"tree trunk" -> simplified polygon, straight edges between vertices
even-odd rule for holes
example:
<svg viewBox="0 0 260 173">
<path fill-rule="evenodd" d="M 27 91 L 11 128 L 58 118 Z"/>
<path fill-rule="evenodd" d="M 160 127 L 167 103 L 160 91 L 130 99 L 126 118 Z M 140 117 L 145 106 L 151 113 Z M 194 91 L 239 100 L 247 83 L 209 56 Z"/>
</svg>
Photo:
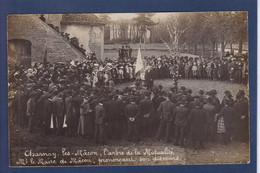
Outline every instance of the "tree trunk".
<svg viewBox="0 0 260 173">
<path fill-rule="evenodd" d="M 145 32 L 143 36 L 144 40 L 144 52 L 146 49 L 146 37 Z"/>
<path fill-rule="evenodd" d="M 218 43 L 216 41 L 215 45 L 216 43 L 215 49 L 216 47 L 216 52 L 218 52 Z"/>
<path fill-rule="evenodd" d="M 205 51 L 205 42 L 203 38 L 202 43 L 202 57 L 204 57 Z"/>
<path fill-rule="evenodd" d="M 196 55 L 197 53 L 197 41 L 195 41 L 194 44 L 194 49 L 193 54 Z"/>
<path fill-rule="evenodd" d="M 243 43 L 241 38 L 239 41 L 239 53 L 242 53 L 242 49 Z"/>
<path fill-rule="evenodd" d="M 232 42 L 230 42 L 230 52 L 231 54 L 233 50 L 232 46 Z"/>
<path fill-rule="evenodd" d="M 225 51 L 225 44 L 223 40 L 221 43 L 221 59 L 224 55 Z"/>
<path fill-rule="evenodd" d="M 212 58 L 214 56 L 215 48 L 216 43 L 214 42 L 212 42 L 212 46 L 211 55 Z"/>
<path fill-rule="evenodd" d="M 188 44 L 188 53 L 190 53 L 190 44 Z"/>
</svg>

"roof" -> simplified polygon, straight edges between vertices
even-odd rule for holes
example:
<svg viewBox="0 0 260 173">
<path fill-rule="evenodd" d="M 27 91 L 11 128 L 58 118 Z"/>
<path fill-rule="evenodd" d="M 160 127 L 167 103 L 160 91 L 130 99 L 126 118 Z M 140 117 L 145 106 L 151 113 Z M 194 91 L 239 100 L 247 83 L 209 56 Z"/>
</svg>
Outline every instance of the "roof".
<svg viewBox="0 0 260 173">
<path fill-rule="evenodd" d="M 101 25 L 105 25 L 106 24 L 102 22 L 101 19 L 99 19 L 96 15 L 92 14 L 63 14 L 62 17 L 61 24 L 75 24 L 88 25 L 97 26 Z"/>
</svg>

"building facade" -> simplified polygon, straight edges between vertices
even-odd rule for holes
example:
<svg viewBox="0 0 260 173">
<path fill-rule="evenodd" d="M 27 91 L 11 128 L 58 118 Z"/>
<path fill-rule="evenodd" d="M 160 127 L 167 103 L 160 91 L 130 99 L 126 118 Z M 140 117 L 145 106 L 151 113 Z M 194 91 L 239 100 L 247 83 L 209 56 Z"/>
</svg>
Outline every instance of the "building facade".
<svg viewBox="0 0 260 173">
<path fill-rule="evenodd" d="M 44 15 L 46 21 L 42 21 L 39 17 L 41 15 L 27 14 L 22 14 L 16 15 L 9 15 L 7 20 L 8 24 L 8 61 L 14 62 L 18 64 L 23 64 L 28 67 L 37 62 L 43 62 L 45 52 L 47 52 L 47 61 L 51 63 L 56 62 L 62 62 L 70 60 L 76 60 L 81 61 L 85 59 L 84 55 L 72 45 L 69 42 L 60 32 L 66 32 L 70 34 L 70 37 L 77 37 L 86 50 L 86 53 L 91 52 L 96 52 L 97 58 L 102 59 L 104 50 L 104 24 L 98 22 L 94 23 L 97 17 L 92 15 L 91 22 L 87 20 L 91 17 L 87 17 L 78 13 L 76 16 L 70 17 L 66 21 L 64 18 L 65 14 L 52 14 Z M 82 23 L 78 20 L 85 21 Z M 54 28 L 49 25 L 52 24 Z"/>
</svg>

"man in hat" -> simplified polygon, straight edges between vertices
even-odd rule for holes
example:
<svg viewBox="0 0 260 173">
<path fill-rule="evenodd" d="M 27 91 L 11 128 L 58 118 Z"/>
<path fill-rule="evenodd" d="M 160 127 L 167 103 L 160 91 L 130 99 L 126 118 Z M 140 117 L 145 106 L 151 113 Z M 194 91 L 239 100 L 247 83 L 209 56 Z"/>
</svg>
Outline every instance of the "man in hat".
<svg viewBox="0 0 260 173">
<path fill-rule="evenodd" d="M 205 132 L 205 128 L 207 120 L 207 115 L 205 111 L 201 108 L 201 104 L 198 100 L 195 104 L 195 108 L 192 110 L 191 111 L 189 115 L 188 122 L 190 128 L 190 132 L 191 138 L 193 142 L 193 148 L 196 149 L 198 148 L 196 143 L 199 142 L 199 148 L 204 148 Z"/>
<path fill-rule="evenodd" d="M 66 116 L 66 121 L 67 127 L 66 134 L 67 136 L 71 136 L 72 134 L 73 128 L 72 130 L 73 126 L 73 117 L 74 119 L 73 110 L 73 105 L 72 92 L 70 91 L 69 90 L 66 94 L 65 102 Z"/>
<path fill-rule="evenodd" d="M 105 111 L 107 119 L 108 127 L 108 134 L 107 134 L 109 138 L 119 139 L 120 135 L 120 124 L 121 112 L 122 114 L 121 109 L 118 101 L 117 100 L 118 96 L 110 94 L 108 97 L 109 97 L 109 99 L 108 101 L 104 103 Z"/>
<path fill-rule="evenodd" d="M 145 84 L 148 90 L 150 91 L 152 88 L 154 80 L 153 74 L 151 70 L 152 69 L 148 69 L 145 73 Z"/>
<path fill-rule="evenodd" d="M 249 138 L 249 104 L 248 100 L 243 98 L 244 97 L 242 93 L 241 95 L 241 92 L 238 92 L 236 98 L 237 98 L 235 103 L 234 104 L 234 108 L 235 108 L 237 112 L 237 116 L 235 117 L 234 130 L 235 134 L 233 135 L 235 136 L 242 142 L 248 142 Z"/>
<path fill-rule="evenodd" d="M 95 141 L 98 145 L 99 142 L 101 145 L 105 145 L 106 144 L 105 141 L 104 137 L 105 123 L 106 114 L 105 113 L 105 109 L 103 104 L 105 101 L 105 99 L 104 98 L 100 98 L 99 101 L 98 105 L 96 105 L 95 110 Z"/>
<path fill-rule="evenodd" d="M 62 94 L 60 93 L 55 92 L 54 95 L 52 102 L 53 100 L 53 114 L 54 120 L 57 120 L 54 123 L 54 127 L 55 125 L 56 123 L 57 130 L 56 134 L 59 135 L 61 135 L 64 121 L 65 108 L 65 104 L 62 98 Z"/>
<path fill-rule="evenodd" d="M 83 103 L 80 106 L 80 116 L 79 123 L 77 131 L 78 135 L 79 133 L 83 138 L 84 140 L 88 140 L 90 136 L 90 130 L 91 126 L 90 121 L 90 114 L 92 110 L 90 109 L 89 100 L 87 96 L 87 94 L 85 94 L 83 99 Z"/>
<path fill-rule="evenodd" d="M 152 125 L 154 128 L 154 133 L 153 131 L 154 135 L 156 133 L 160 123 L 160 112 L 158 112 L 158 109 L 161 103 L 166 100 L 163 96 L 163 93 L 161 92 L 159 92 L 158 88 L 154 88 L 153 91 L 154 97 L 152 99 L 154 110 L 154 116 L 152 124 L 154 125 Z"/>
<path fill-rule="evenodd" d="M 223 117 L 224 123 L 224 129 L 226 130 L 222 131 L 223 142 L 225 146 L 226 145 L 231 141 L 231 138 L 233 134 L 234 120 L 237 115 L 236 109 L 234 107 L 230 106 L 230 102 L 228 100 L 224 99 L 223 102 L 224 107 L 221 109 L 217 116 L 218 120 L 222 117 Z M 219 127 L 216 128 L 218 128 L 217 130 L 219 133 Z"/>
<path fill-rule="evenodd" d="M 25 90 L 23 85 L 21 85 L 18 90 L 15 97 L 13 97 L 17 99 L 16 110 L 16 114 L 15 112 L 16 118 L 16 120 L 18 124 L 22 127 L 24 127 L 28 125 L 28 122 L 26 114 L 26 107 L 27 107 L 26 105 L 29 98 L 29 95 L 27 91 Z"/>
<path fill-rule="evenodd" d="M 217 113 L 219 111 L 221 107 L 219 98 L 215 95 L 217 95 L 217 91 L 214 89 L 213 89 L 209 92 L 208 93 L 209 97 L 212 99 L 212 103 L 216 108 Z"/>
<path fill-rule="evenodd" d="M 50 130 L 51 118 L 53 111 L 53 104 L 51 99 L 52 95 L 48 92 L 45 94 L 45 98 L 42 102 L 42 107 L 43 113 L 42 111 L 43 119 L 43 123 L 44 135 L 50 134 L 51 132 Z"/>
<path fill-rule="evenodd" d="M 135 103 L 135 99 L 133 96 L 131 99 L 131 103 L 127 105 L 126 106 L 124 111 L 125 115 L 126 116 L 128 120 L 127 119 L 128 125 L 128 130 L 127 141 L 131 141 L 133 137 L 134 142 L 139 142 L 140 140 L 139 132 L 140 124 L 140 110 L 139 106 Z"/>
<path fill-rule="evenodd" d="M 81 93 L 78 90 L 77 92 L 73 92 L 72 95 L 72 109 L 73 113 L 72 114 L 70 124 L 71 122 L 71 129 L 72 135 L 76 135 L 78 127 L 78 124 L 80 116 L 80 105 L 82 104 L 83 100 L 82 96 L 81 95 L 82 92 L 82 94 L 85 92 L 83 88 L 81 88 L 81 92 Z"/>
<path fill-rule="evenodd" d="M 206 104 L 203 105 L 203 109 L 206 111 L 207 117 L 206 132 L 206 136 L 207 140 L 211 141 L 215 141 L 216 130 L 215 115 L 217 113 L 216 111 L 216 107 L 212 104 L 212 100 L 213 99 L 210 98 L 206 99 Z"/>
<path fill-rule="evenodd" d="M 175 132 L 175 140 L 174 145 L 181 145 L 179 146 L 184 147 L 184 139 L 185 131 L 187 128 L 187 122 L 189 114 L 189 112 L 188 108 L 185 107 L 185 103 L 184 101 L 180 101 L 179 104 L 179 106 L 177 106 L 173 116 L 174 116 Z"/>
<path fill-rule="evenodd" d="M 29 118 L 29 130 L 28 128 L 29 133 L 31 133 L 33 129 L 35 116 L 37 115 L 35 115 L 36 113 L 36 103 L 35 96 L 35 92 L 34 92 L 30 94 L 29 99 L 27 102 L 27 107 L 26 114 Z"/>
<path fill-rule="evenodd" d="M 229 101 L 230 106 L 232 106 L 234 103 L 234 99 L 231 97 L 233 97 L 230 91 L 228 90 L 227 89 L 224 93 L 225 95 L 222 100 L 226 100 Z M 221 107 L 224 107 L 223 101 L 221 104 Z"/>
<path fill-rule="evenodd" d="M 160 114 L 160 123 L 159 127 L 157 131 L 156 137 L 157 141 L 158 139 L 159 141 L 163 131 L 166 125 L 166 136 L 165 140 L 167 143 L 170 142 L 170 137 L 172 122 L 174 119 L 175 105 L 170 101 L 171 95 L 172 94 L 168 94 L 168 95 L 165 101 L 161 102 L 161 103 L 158 109 L 158 113 Z"/>
<path fill-rule="evenodd" d="M 144 137 L 151 137 L 152 133 L 152 129 L 153 111 L 154 113 L 153 107 L 153 103 L 151 99 L 150 98 L 150 92 L 146 92 L 145 94 L 145 98 L 142 100 L 141 100 L 139 105 L 140 107 L 141 116 L 142 120 L 142 133 Z"/>
<path fill-rule="evenodd" d="M 192 100 L 189 104 L 189 109 L 192 110 L 195 108 L 197 102 L 199 101 L 200 97 L 196 95 L 196 96 L 193 97 L 193 102 Z"/>
<path fill-rule="evenodd" d="M 203 104 L 207 103 L 206 102 L 206 97 L 204 95 L 204 91 L 202 90 L 200 90 L 198 91 L 199 101 Z"/>
</svg>

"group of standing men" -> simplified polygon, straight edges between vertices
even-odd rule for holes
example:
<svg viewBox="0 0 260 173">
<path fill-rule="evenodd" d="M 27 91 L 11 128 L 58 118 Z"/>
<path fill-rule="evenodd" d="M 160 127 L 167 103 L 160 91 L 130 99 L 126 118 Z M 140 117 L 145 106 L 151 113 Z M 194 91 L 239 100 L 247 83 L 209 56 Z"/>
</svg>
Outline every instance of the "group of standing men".
<svg viewBox="0 0 260 173">
<path fill-rule="evenodd" d="M 215 142 L 217 138 L 217 134 L 221 136 L 223 144 L 227 145 L 232 140 L 237 140 L 247 142 L 249 137 L 248 126 L 249 115 L 248 114 L 248 101 L 243 90 L 238 91 L 235 101 L 229 91 L 225 91 L 225 95 L 221 103 L 217 96 L 216 90 L 211 90 L 204 95 L 204 91 L 200 90 L 197 95 L 191 96 L 192 90 L 182 87 L 179 89 L 173 88 L 168 92 L 163 91 L 163 86 L 153 87 L 152 93 L 145 89 L 125 88 L 124 91 L 102 90 L 92 90 L 93 92 L 85 94 L 77 94 L 71 91 L 59 92 L 45 92 L 37 98 L 36 94 L 31 92 L 27 105 L 26 114 L 29 120 L 29 132 L 33 131 L 37 117 L 41 120 L 40 125 L 44 130 L 45 136 L 53 133 L 51 128 L 56 129 L 55 135 L 63 135 L 65 129 L 65 135 L 72 136 L 78 134 L 88 141 L 94 138 L 96 143 L 103 145 L 107 143 L 108 139 L 119 139 L 123 138 L 127 141 L 139 142 L 147 138 L 154 138 L 159 141 L 163 138 L 166 143 L 172 142 L 178 146 L 184 147 L 188 145 L 188 139 L 191 139 L 193 148 L 204 148 L 204 141 L 210 141 Z M 66 128 L 63 127 L 66 123 Z"/>
<path fill-rule="evenodd" d="M 122 46 L 122 48 L 119 48 L 118 51 L 118 55 L 119 59 L 124 60 L 126 58 L 132 58 L 132 48 L 129 46 Z"/>
</svg>

